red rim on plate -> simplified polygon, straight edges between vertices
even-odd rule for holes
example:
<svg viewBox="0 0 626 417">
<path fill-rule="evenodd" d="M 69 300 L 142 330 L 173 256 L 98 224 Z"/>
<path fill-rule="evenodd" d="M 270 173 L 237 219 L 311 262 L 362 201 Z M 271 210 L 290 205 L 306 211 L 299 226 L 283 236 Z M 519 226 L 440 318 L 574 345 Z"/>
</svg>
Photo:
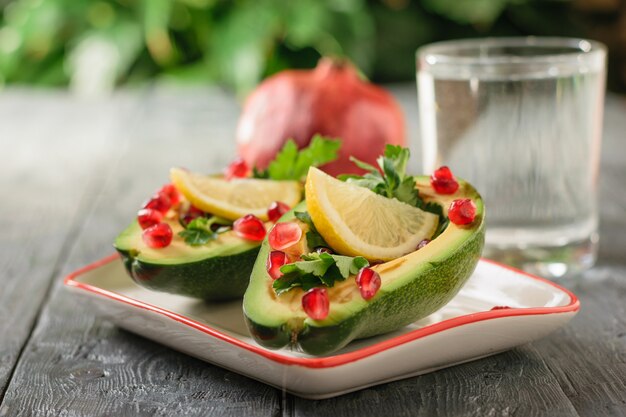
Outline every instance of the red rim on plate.
<svg viewBox="0 0 626 417">
<path fill-rule="evenodd" d="M 279 363 L 289 365 L 294 365 L 312 368 L 323 368 L 339 366 L 365 358 L 417 339 L 422 338 L 446 330 L 463 325 L 497 318 L 530 315 L 538 315 L 576 312 L 580 307 L 579 300 L 572 292 L 548 280 L 488 259 L 481 260 L 504 268 L 552 286 L 567 294 L 570 298 L 570 303 L 563 306 L 523 308 L 506 308 L 468 314 L 439 322 L 377 343 L 351 352 L 319 358 L 306 358 L 285 356 L 257 345 L 250 344 L 221 332 L 204 324 L 165 309 L 87 284 L 77 281 L 77 277 L 107 264 L 118 259 L 120 255 L 114 254 L 82 268 L 68 275 L 64 280 L 65 285 L 81 289 L 111 299 L 160 314 L 236 346 L 247 350 Z"/>
</svg>

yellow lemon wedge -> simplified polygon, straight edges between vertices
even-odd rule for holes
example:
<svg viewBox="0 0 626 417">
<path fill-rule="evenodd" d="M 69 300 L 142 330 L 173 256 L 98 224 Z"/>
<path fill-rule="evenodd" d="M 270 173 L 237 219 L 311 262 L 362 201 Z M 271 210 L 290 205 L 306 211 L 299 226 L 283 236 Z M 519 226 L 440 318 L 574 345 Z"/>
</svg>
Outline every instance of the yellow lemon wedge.
<svg viewBox="0 0 626 417">
<path fill-rule="evenodd" d="M 169 177 L 175 186 L 191 204 L 204 211 L 231 220 L 235 220 L 250 213 L 263 220 L 267 220 L 267 209 L 273 201 L 280 201 L 291 207 L 295 206 L 302 199 L 302 185 L 297 181 L 279 181 L 247 178 L 227 180 L 219 176 L 213 176 L 195 173 L 181 168 L 171 168 Z"/>
<path fill-rule="evenodd" d="M 431 238 L 438 226 L 438 216 L 394 199 L 379 195 L 366 188 L 338 180 L 311 166 L 306 180 L 305 189 L 307 209 L 318 231 L 335 251 L 341 254 L 352 256 L 362 256 L 371 261 L 385 261 L 397 258 L 416 250 L 420 241 Z"/>
</svg>

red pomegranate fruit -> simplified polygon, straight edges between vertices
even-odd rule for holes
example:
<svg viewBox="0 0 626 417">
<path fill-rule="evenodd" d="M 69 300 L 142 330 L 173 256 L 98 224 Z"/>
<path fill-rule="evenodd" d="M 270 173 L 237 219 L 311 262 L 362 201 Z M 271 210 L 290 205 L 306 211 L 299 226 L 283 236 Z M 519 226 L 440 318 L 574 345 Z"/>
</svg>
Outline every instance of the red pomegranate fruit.
<svg viewBox="0 0 626 417">
<path fill-rule="evenodd" d="M 387 91 L 362 79 L 353 65 L 346 61 L 322 58 L 314 70 L 285 70 L 267 79 L 248 97 L 237 126 L 236 137 L 239 155 L 251 166 L 264 169 L 288 139 L 292 138 L 300 149 L 307 146 L 315 134 L 342 139 L 339 159 L 324 166 L 323 170 L 332 175 L 343 173 L 364 173 L 349 160 L 350 155 L 373 165 L 377 157 L 383 153 L 386 144 L 405 145 L 405 127 L 403 115 L 398 103 Z"/>
</svg>

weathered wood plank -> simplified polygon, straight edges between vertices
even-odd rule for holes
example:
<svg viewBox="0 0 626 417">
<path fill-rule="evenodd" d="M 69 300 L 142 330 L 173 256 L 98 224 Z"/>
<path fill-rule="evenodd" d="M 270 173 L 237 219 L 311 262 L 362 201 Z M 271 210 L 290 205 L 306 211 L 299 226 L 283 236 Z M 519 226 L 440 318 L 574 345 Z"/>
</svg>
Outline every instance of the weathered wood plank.
<svg viewBox="0 0 626 417">
<path fill-rule="evenodd" d="M 577 416 L 576 411 L 561 389 L 556 380 L 536 353 L 526 348 L 519 348 L 502 354 L 424 375 L 371 388 L 333 399 L 322 401 L 312 401 L 295 398 L 293 402 L 294 410 L 286 410 L 285 415 L 306 416 L 329 416 L 333 415 L 350 416 L 377 415 L 404 416 L 542 416 Z"/>
<path fill-rule="evenodd" d="M 57 278 L 48 303 L 43 310 L 35 331 L 24 351 L 0 409 L 0 415 L 56 415 L 64 413 L 74 416 L 119 415 L 162 415 L 199 416 L 274 415 L 280 413 L 279 396 L 275 389 L 225 370 L 199 361 L 118 329 L 109 323 L 93 316 L 88 305 L 77 305 L 75 296 L 63 290 Z M 79 234 L 74 239 L 69 257 L 61 269 L 65 273 L 112 252 L 111 243 L 116 235 L 132 218 L 143 200 L 155 189 L 167 181 L 168 169 L 173 163 L 205 171 L 220 170 L 233 155 L 232 132 L 237 105 L 230 97 L 224 95 L 192 96 L 154 92 L 143 104 L 139 125 L 121 135 L 126 147 L 122 157 L 109 169 L 107 181 L 98 194 L 94 209 L 89 212 Z"/>
<path fill-rule="evenodd" d="M 121 122 L 135 99 L 121 95 L 115 103 L 104 99 L 79 105 L 65 95 L 55 94 L 32 96 L 26 92 L 14 91 L 0 94 L 0 139 L 3 149 L 0 153 L 0 188 L 3 194 L 0 224 L 0 308 L 0 400 L 23 345 L 29 335 L 52 278 L 59 272 L 60 259 L 67 255 L 67 243 L 80 227 L 80 213 L 90 205 L 84 190 L 95 187 L 101 182 L 100 173 L 103 167 L 110 159 L 115 138 L 112 121 Z"/>
<path fill-rule="evenodd" d="M 568 285 L 580 297 L 582 309 L 571 325 L 566 327 L 552 336 L 536 342 L 531 346 L 545 362 L 576 409 L 581 416 L 626 416 L 626 267 L 599 267 L 588 271 L 575 282 Z"/>
</svg>

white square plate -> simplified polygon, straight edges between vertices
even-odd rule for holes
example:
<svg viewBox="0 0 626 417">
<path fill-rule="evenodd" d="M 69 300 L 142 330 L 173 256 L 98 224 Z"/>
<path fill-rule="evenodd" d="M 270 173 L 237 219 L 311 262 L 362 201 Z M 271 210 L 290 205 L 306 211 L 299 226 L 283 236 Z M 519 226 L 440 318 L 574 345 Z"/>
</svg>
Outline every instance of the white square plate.
<svg viewBox="0 0 626 417">
<path fill-rule="evenodd" d="M 410 377 L 494 354 L 542 337 L 567 323 L 579 311 L 579 302 L 573 293 L 547 280 L 483 259 L 467 283 L 450 303 L 437 312 L 396 332 L 356 341 L 332 355 L 315 357 L 286 349 L 268 350 L 255 343 L 248 333 L 244 321 L 240 300 L 220 303 L 209 303 L 180 296 L 150 291 L 137 286 L 128 276 L 117 255 L 113 255 L 66 276 L 65 284 L 71 289 L 88 297 L 97 311 L 121 327 L 188 354 L 306 398 L 317 399 L 328 398 L 386 382 Z"/>
</svg>

